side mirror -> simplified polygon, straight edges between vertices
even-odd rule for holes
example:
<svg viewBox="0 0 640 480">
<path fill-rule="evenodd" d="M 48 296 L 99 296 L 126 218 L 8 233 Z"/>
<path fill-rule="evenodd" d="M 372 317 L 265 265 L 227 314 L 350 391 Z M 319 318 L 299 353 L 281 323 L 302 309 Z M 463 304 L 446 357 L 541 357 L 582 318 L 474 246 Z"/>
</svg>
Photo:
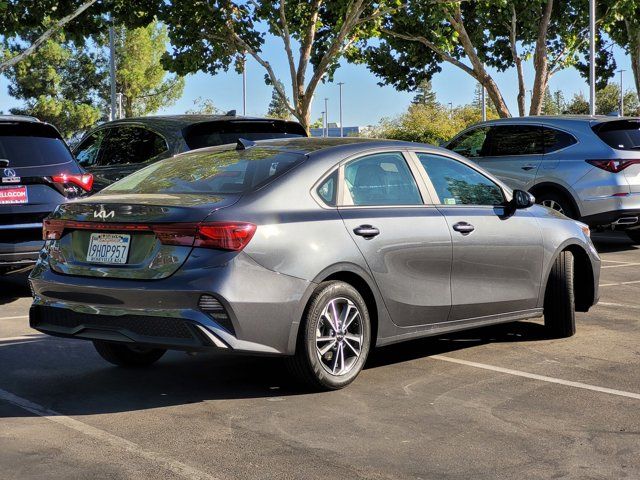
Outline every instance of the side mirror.
<svg viewBox="0 0 640 480">
<path fill-rule="evenodd" d="M 513 197 L 512 204 L 515 209 L 525 209 L 530 207 L 535 204 L 535 197 L 531 193 L 521 190 L 517 189 L 513 191 Z"/>
</svg>

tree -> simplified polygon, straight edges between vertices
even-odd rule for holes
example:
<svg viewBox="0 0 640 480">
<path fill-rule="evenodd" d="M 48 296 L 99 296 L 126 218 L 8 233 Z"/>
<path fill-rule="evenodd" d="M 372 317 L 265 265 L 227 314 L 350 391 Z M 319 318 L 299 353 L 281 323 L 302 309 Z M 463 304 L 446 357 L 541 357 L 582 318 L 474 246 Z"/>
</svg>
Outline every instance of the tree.
<svg viewBox="0 0 640 480">
<path fill-rule="evenodd" d="M 542 110 L 542 115 L 559 115 L 563 113 L 565 109 L 565 104 L 564 97 L 562 91 L 558 90 L 552 93 L 548 87 L 544 96 Z"/>
<path fill-rule="evenodd" d="M 570 114 L 574 114 L 578 115 L 580 114 L 584 114 L 588 115 L 590 107 L 589 102 L 581 91 L 574 95 L 570 101 L 566 106 L 565 113 Z"/>
<path fill-rule="evenodd" d="M 161 63 L 161 59 L 166 50 L 168 39 L 166 26 L 154 22 L 147 26 L 134 29 L 128 29 L 123 26 L 116 27 L 116 83 L 118 92 L 122 94 L 122 100 L 125 117 L 140 116 L 155 112 L 162 107 L 173 104 L 182 94 L 184 87 L 184 77 L 168 74 Z"/>
<path fill-rule="evenodd" d="M 605 0 L 601 2 L 605 4 L 607 8 L 607 14 L 604 19 L 604 28 L 610 37 L 625 50 L 630 57 L 632 70 L 636 89 L 636 94 L 640 97 L 640 3 L 636 0 Z"/>
<path fill-rule="evenodd" d="M 4 41 L 12 43 L 14 48 L 0 52 L 0 74 L 36 52 L 38 48 L 55 35 L 64 31 L 69 39 L 80 43 L 83 38 L 105 31 L 108 13 L 117 22 L 131 27 L 149 24 L 157 7 L 157 0 L 139 0 L 132 2 L 125 0 L 98 1 L 94 0 L 0 0 L 0 31 Z"/>
<path fill-rule="evenodd" d="M 360 42 L 376 33 L 381 17 L 400 6 L 400 0 L 307 0 L 292 2 L 281 0 L 276 3 L 233 0 L 207 2 L 164 2 L 158 15 L 169 27 L 169 36 L 174 50 L 163 58 L 166 66 L 182 75 L 202 70 L 211 74 L 228 70 L 239 55 L 249 55 L 265 70 L 265 81 L 276 89 L 284 102 L 287 97 L 283 82 L 274 71 L 264 49 L 268 33 L 283 41 L 282 53 L 288 66 L 292 100 L 286 102 L 288 111 L 298 119 L 305 129 L 309 129 L 312 100 L 319 82 L 331 79 L 341 58 L 351 56 Z M 298 55 L 294 55 L 294 42 L 299 45 Z"/>
<path fill-rule="evenodd" d="M 430 105 L 435 106 L 437 103 L 436 97 L 436 93 L 432 89 L 432 84 L 430 80 L 423 79 L 418 85 L 416 89 L 417 93 L 414 97 L 412 101 L 413 105 Z"/>
<path fill-rule="evenodd" d="M 273 88 L 271 101 L 269 105 L 267 113 L 267 117 L 282 119 L 288 119 L 292 116 L 287 105 L 290 101 L 286 98 L 282 98 L 279 91 L 284 91 L 284 86 L 281 84 L 279 89 Z"/>
<path fill-rule="evenodd" d="M 185 113 L 190 114 L 215 115 L 220 113 L 219 109 L 215 105 L 211 99 L 204 99 L 201 97 L 197 97 L 193 102 L 193 108 L 186 110 Z"/>
<path fill-rule="evenodd" d="M 62 33 L 58 33 L 44 42 L 37 51 L 4 72 L 9 82 L 8 92 L 11 96 L 25 102 L 24 106 L 11 109 L 11 113 L 32 115 L 57 126 L 64 137 L 68 137 L 74 132 L 88 128 L 100 119 L 102 102 L 100 96 L 106 76 L 106 66 L 104 60 L 95 52 L 83 45 L 78 45 L 71 41 L 67 41 Z"/>
<path fill-rule="evenodd" d="M 619 111 L 620 87 L 616 84 L 609 84 L 596 92 L 596 113 L 602 115 L 607 115 Z M 566 107 L 566 113 L 575 114 L 589 114 L 589 102 L 581 92 L 574 95 L 572 99 Z M 636 116 L 638 113 L 639 104 L 638 97 L 635 92 L 627 91 L 624 96 L 624 115 Z"/>
</svg>

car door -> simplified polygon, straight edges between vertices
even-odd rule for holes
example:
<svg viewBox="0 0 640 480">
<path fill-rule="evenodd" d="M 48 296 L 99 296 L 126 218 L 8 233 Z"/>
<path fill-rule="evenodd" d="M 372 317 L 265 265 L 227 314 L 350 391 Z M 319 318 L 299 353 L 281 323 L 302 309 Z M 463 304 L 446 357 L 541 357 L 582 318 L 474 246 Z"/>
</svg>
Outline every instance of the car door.
<svg viewBox="0 0 640 480">
<path fill-rule="evenodd" d="M 141 126 L 133 125 L 117 125 L 105 129 L 107 132 L 100 148 L 100 154 L 97 162 L 97 166 L 93 168 L 94 178 L 94 183 L 99 190 L 149 164 L 160 159 L 168 157 L 169 153 L 166 141 L 162 136 Z"/>
<path fill-rule="evenodd" d="M 452 254 L 451 237 L 446 221 L 437 208 L 432 205 L 424 184 L 416 182 L 417 166 L 412 162 L 408 162 L 406 153 L 399 151 L 386 151 L 358 157 L 342 165 L 340 171 L 341 186 L 338 210 L 349 233 L 364 257 L 375 280 L 394 323 L 401 326 L 414 326 L 447 321 L 451 302 L 450 275 Z"/>
<path fill-rule="evenodd" d="M 453 254 L 451 278 L 452 307 L 449 320 L 453 321 L 511 313 L 536 308 L 541 284 L 543 253 L 541 233 L 535 220 L 525 209 L 512 212 L 505 208 L 505 194 L 498 184 L 478 170 L 458 159 L 428 152 L 419 152 L 415 153 L 431 190 L 431 196 L 446 220 L 452 236 Z"/>
<path fill-rule="evenodd" d="M 528 190 L 534 183 L 537 172 L 543 159 L 544 148 L 543 143 L 542 127 L 538 125 L 528 125 L 492 125 L 487 134 L 487 138 L 483 150 L 483 154 L 474 160 L 481 166 L 500 179 L 512 188 Z"/>
</svg>

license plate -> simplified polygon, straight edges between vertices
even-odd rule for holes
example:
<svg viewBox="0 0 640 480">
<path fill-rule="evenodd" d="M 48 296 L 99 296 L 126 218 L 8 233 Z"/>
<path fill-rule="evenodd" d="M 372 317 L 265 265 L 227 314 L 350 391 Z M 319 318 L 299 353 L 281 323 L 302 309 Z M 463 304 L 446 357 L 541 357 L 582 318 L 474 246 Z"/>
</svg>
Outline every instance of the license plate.
<svg viewBox="0 0 640 480">
<path fill-rule="evenodd" d="M 111 264 L 126 264 L 127 260 L 130 243 L 130 235 L 126 234 L 96 233 L 91 233 L 90 240 L 87 256 L 87 261 L 92 263 Z"/>
<path fill-rule="evenodd" d="M 0 187 L 0 204 L 22 204 L 28 202 L 27 187 L 25 186 L 7 186 L 5 187 Z"/>
</svg>

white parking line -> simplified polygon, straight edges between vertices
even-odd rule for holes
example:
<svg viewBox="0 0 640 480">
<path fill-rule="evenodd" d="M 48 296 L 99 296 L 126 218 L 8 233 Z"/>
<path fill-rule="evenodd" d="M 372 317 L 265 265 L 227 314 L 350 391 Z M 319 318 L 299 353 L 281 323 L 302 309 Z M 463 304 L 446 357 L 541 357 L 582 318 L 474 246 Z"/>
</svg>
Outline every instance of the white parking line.
<svg viewBox="0 0 640 480">
<path fill-rule="evenodd" d="M 178 461 L 166 458 L 155 452 L 147 450 L 135 443 L 125 439 L 61 414 L 4 390 L 0 389 L 0 399 L 29 412 L 103 442 L 115 447 L 120 448 L 129 453 L 136 455 L 154 463 L 179 476 L 190 479 L 215 480 L 213 476 Z"/>
<path fill-rule="evenodd" d="M 11 337 L 0 337 L 0 342 L 11 341 L 35 340 L 37 340 L 41 338 L 53 338 L 43 334 L 30 334 L 32 335 L 27 335 Z"/>
<path fill-rule="evenodd" d="M 598 285 L 601 287 L 616 286 L 624 285 L 635 284 L 640 283 L 640 280 L 636 280 L 634 281 L 620 282 L 616 283 L 602 284 Z"/>
<path fill-rule="evenodd" d="M 29 315 L 19 315 L 21 316 L 16 316 L 0 317 L 0 321 L 5 320 L 24 319 L 28 319 L 29 317 Z"/>
<path fill-rule="evenodd" d="M 616 268 L 636 266 L 640 265 L 640 263 L 627 263 L 625 264 L 608 265 L 600 267 L 603 269 Z"/>
<path fill-rule="evenodd" d="M 516 376 L 552 383 L 588 390 L 640 400 L 640 394 L 636 393 L 596 386 L 579 382 L 570 381 L 552 377 L 534 374 L 517 370 L 509 369 L 486 364 L 468 361 L 440 355 L 434 355 L 428 358 L 430 358 L 482 369 L 489 370 Z"/>
<path fill-rule="evenodd" d="M 621 304 L 617 303 L 601 302 L 597 302 L 599 303 L 595 306 L 603 306 L 620 308 L 635 309 L 640 309 L 640 305 Z"/>
</svg>

